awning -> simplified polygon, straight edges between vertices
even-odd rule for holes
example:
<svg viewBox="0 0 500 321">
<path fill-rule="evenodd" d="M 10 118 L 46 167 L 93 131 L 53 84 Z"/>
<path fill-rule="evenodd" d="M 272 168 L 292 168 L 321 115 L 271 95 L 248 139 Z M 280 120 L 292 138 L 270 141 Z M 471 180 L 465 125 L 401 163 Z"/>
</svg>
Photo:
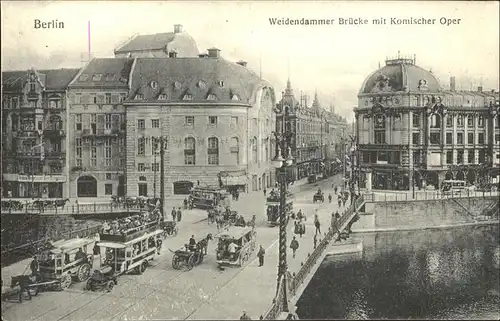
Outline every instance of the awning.
<svg viewBox="0 0 500 321">
<path fill-rule="evenodd" d="M 126 248 L 126 245 L 125 245 L 121 243 L 103 242 L 99 242 L 96 244 L 100 247 L 104 247 L 109 248 L 119 249 Z"/>
<path fill-rule="evenodd" d="M 222 171 L 218 174 L 221 180 L 223 185 L 227 186 L 236 185 L 246 185 L 248 180 L 246 173 L 247 172 L 243 170 L 244 171 Z"/>
</svg>

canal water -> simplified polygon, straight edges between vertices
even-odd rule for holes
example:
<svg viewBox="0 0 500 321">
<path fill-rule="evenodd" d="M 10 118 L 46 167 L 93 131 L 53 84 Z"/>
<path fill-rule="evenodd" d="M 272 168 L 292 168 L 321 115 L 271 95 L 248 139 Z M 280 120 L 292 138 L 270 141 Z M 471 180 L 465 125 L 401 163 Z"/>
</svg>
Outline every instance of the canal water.
<svg viewBox="0 0 500 321">
<path fill-rule="evenodd" d="M 359 234 L 354 237 L 363 238 L 364 248 L 363 254 L 334 256 L 327 257 L 308 286 L 297 305 L 297 313 L 300 319 L 494 319 L 500 319 L 500 242 L 498 226 L 485 226 L 450 229 Z"/>
</svg>

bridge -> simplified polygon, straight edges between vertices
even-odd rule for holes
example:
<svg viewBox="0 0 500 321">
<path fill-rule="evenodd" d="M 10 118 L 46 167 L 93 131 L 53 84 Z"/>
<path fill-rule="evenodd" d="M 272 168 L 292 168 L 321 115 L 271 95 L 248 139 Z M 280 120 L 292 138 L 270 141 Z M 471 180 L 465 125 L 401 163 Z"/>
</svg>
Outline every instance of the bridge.
<svg viewBox="0 0 500 321">
<path fill-rule="evenodd" d="M 15 201 L 10 202 L 10 204 L 17 204 L 13 206 L 8 206 L 9 201 L 3 201 L 2 214 L 17 215 L 68 215 L 85 217 L 86 218 L 90 216 L 98 216 L 106 214 L 123 214 L 134 215 L 146 210 L 146 208 L 139 205 L 132 205 L 125 203 L 96 203 L 86 204 L 73 204 L 69 205 L 44 207 L 33 205 L 33 203 L 27 201 L 23 202 Z"/>
</svg>

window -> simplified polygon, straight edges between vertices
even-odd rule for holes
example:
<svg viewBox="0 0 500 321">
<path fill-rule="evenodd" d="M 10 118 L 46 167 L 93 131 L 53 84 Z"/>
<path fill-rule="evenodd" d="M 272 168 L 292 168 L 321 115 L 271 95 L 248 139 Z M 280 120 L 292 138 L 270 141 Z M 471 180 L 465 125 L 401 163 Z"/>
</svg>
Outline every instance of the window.
<svg viewBox="0 0 500 321">
<path fill-rule="evenodd" d="M 155 137 L 152 137 L 151 140 L 151 155 L 158 155 L 160 152 L 160 142 L 159 138 Z"/>
<path fill-rule="evenodd" d="M 453 133 L 449 132 L 447 132 L 446 135 L 446 144 L 449 145 L 453 145 Z"/>
<path fill-rule="evenodd" d="M 102 75 L 103 74 L 94 74 L 92 78 L 92 81 L 101 81 Z"/>
<path fill-rule="evenodd" d="M 105 195 L 112 195 L 112 186 L 114 185 L 110 184 L 105 184 Z"/>
<path fill-rule="evenodd" d="M 209 124 L 212 125 L 217 125 L 217 116 L 209 116 Z"/>
<path fill-rule="evenodd" d="M 240 99 L 240 98 L 237 94 L 233 94 L 232 98 L 230 99 L 234 101 L 239 101 Z"/>
<path fill-rule="evenodd" d="M 76 129 L 77 131 L 81 131 L 82 129 L 82 114 L 77 114 L 75 115 L 76 121 L 75 119 Z"/>
<path fill-rule="evenodd" d="M 480 150 L 479 152 L 478 159 L 478 163 L 480 164 L 484 164 L 486 159 L 486 154 L 485 150 Z"/>
<path fill-rule="evenodd" d="M 97 104 L 97 98 L 96 94 L 90 94 L 90 103 L 93 104 Z"/>
<path fill-rule="evenodd" d="M 457 133 L 457 144 L 462 145 L 464 144 L 464 134 L 462 133 Z"/>
<path fill-rule="evenodd" d="M 126 159 L 120 159 L 120 167 L 125 167 L 126 165 Z"/>
<path fill-rule="evenodd" d="M 441 134 L 439 133 L 431 133 L 430 136 L 430 144 L 437 145 L 441 144 L 440 137 L 441 139 Z"/>
<path fill-rule="evenodd" d="M 141 172 L 145 172 L 146 170 L 146 168 L 145 163 L 138 163 L 138 171 Z"/>
<path fill-rule="evenodd" d="M 91 140 L 91 165 L 92 167 L 96 167 L 97 165 L 97 149 L 95 145 L 95 140 Z"/>
<path fill-rule="evenodd" d="M 112 174 L 110 173 L 106 173 L 106 180 L 111 180 L 112 178 Z"/>
<path fill-rule="evenodd" d="M 112 162 L 112 139 L 108 137 L 107 137 L 105 141 L 105 166 L 111 166 Z"/>
<path fill-rule="evenodd" d="M 239 163 L 239 141 L 237 137 L 232 137 L 230 141 L 230 151 L 232 162 L 232 164 L 238 165 Z"/>
<path fill-rule="evenodd" d="M 237 126 L 238 124 L 238 117 L 234 116 L 231 116 L 231 125 L 233 126 Z"/>
<path fill-rule="evenodd" d="M 484 116 L 479 116 L 478 119 L 478 127 L 484 127 Z"/>
<path fill-rule="evenodd" d="M 495 134 L 495 142 L 498 143 L 500 142 L 500 134 Z"/>
<path fill-rule="evenodd" d="M 419 128 L 420 126 L 420 114 L 416 113 L 413 113 L 413 127 L 415 128 Z"/>
<path fill-rule="evenodd" d="M 224 87 L 224 81 L 220 80 L 219 82 L 218 80 L 218 84 L 220 87 Z"/>
<path fill-rule="evenodd" d="M 158 172 L 159 170 L 159 163 L 152 163 L 152 171 L 154 172 Z"/>
<path fill-rule="evenodd" d="M 151 127 L 154 128 L 159 128 L 159 119 L 152 119 L 151 122 Z"/>
<path fill-rule="evenodd" d="M 161 94 L 158 96 L 158 100 L 166 100 L 167 99 L 167 95 L 165 94 Z"/>
<path fill-rule="evenodd" d="M 151 81 L 150 85 L 152 89 L 156 89 L 158 85 L 156 81 Z"/>
<path fill-rule="evenodd" d="M 462 115 L 458 115 L 457 118 L 457 126 L 459 127 L 463 127 L 464 125 L 464 116 Z"/>
<path fill-rule="evenodd" d="M 138 139 L 138 145 L 137 154 L 141 156 L 144 156 L 145 152 L 145 139 L 141 137 L 141 138 Z"/>
<path fill-rule="evenodd" d="M 421 156 L 420 151 L 413 151 L 413 163 L 414 165 L 419 164 L 421 163 L 420 154 Z"/>
<path fill-rule="evenodd" d="M 143 119 L 138 119 L 137 122 L 137 128 L 140 130 L 144 130 L 145 128 L 145 120 Z"/>
<path fill-rule="evenodd" d="M 448 115 L 446 118 L 446 127 L 449 128 L 453 127 L 453 117 L 452 115 Z"/>
<path fill-rule="evenodd" d="M 451 151 L 447 151 L 446 154 L 446 164 L 453 164 L 453 152 Z"/>
<path fill-rule="evenodd" d="M 185 116 L 185 126 L 194 126 L 194 116 Z"/>
<path fill-rule="evenodd" d="M 79 81 L 87 81 L 88 79 L 88 74 L 81 74 L 79 78 Z"/>
<path fill-rule="evenodd" d="M 30 91 L 32 92 L 36 91 L 36 83 L 32 82 L 31 84 L 30 82 Z"/>
<path fill-rule="evenodd" d="M 82 166 L 82 142 L 81 138 L 77 138 L 75 139 L 76 157 L 76 166 Z"/>
<path fill-rule="evenodd" d="M 478 133 L 478 144 L 481 145 L 485 144 L 485 134 L 483 133 Z"/>
<path fill-rule="evenodd" d="M 257 139 L 258 138 L 254 137 L 251 142 L 252 154 L 252 163 L 257 163 L 258 156 L 257 152 L 258 148 L 257 143 Z"/>
<path fill-rule="evenodd" d="M 74 99 L 74 103 L 79 104 L 83 103 L 82 102 L 82 94 L 75 94 Z"/>
<path fill-rule="evenodd" d="M 111 104 L 111 93 L 106 93 L 105 96 L 105 104 Z"/>
<path fill-rule="evenodd" d="M 110 130 L 112 126 L 112 115 L 110 114 L 105 114 L 105 129 Z"/>
<path fill-rule="evenodd" d="M 113 74 L 107 74 L 106 76 L 106 80 L 107 82 L 114 81 L 115 79 L 115 75 Z"/>
<path fill-rule="evenodd" d="M 142 183 L 138 183 L 139 196 L 147 196 L 147 183 L 141 182 Z"/>
<path fill-rule="evenodd" d="M 468 141 L 467 143 L 471 145 L 475 144 L 474 143 L 474 133 L 468 133 Z"/>
<path fill-rule="evenodd" d="M 136 94 L 134 98 L 134 100 L 142 100 L 143 99 L 143 95 L 141 94 Z"/>
<path fill-rule="evenodd" d="M 474 150 L 468 150 L 468 163 L 470 164 L 474 164 L 474 160 L 475 156 L 474 158 L 475 155 Z"/>
<path fill-rule="evenodd" d="M 412 133 L 412 144 L 415 145 L 419 145 L 420 143 L 420 133 Z"/>
<path fill-rule="evenodd" d="M 207 96 L 207 100 L 209 100 L 213 101 L 217 100 L 217 99 L 216 95 L 212 94 L 210 94 Z"/>
<path fill-rule="evenodd" d="M 121 93 L 120 96 L 119 102 L 122 102 L 126 100 L 126 94 Z"/>
<path fill-rule="evenodd" d="M 383 131 L 375 131 L 375 144 L 385 144 L 385 130 Z"/>
<path fill-rule="evenodd" d="M 462 148 L 461 150 L 457 150 L 457 164 L 463 164 L 464 162 L 464 151 Z"/>
<path fill-rule="evenodd" d="M 431 128 L 440 128 L 441 126 L 441 116 L 436 114 L 433 114 L 431 117 Z"/>
<path fill-rule="evenodd" d="M 385 137 L 386 135 L 386 128 L 385 130 L 386 122 L 385 115 L 379 114 L 375 116 L 374 131 L 375 140 L 375 144 L 384 144 L 386 141 Z"/>
<path fill-rule="evenodd" d="M 184 145 L 185 145 L 184 150 L 185 164 L 190 165 L 194 165 L 196 164 L 195 159 L 195 139 L 191 137 L 187 137 L 189 138 L 185 138 Z"/>
<path fill-rule="evenodd" d="M 219 163 L 219 155 L 218 140 L 216 137 L 212 137 L 208 139 L 208 164 L 211 165 L 218 165 Z"/>
<path fill-rule="evenodd" d="M 474 116 L 472 115 L 468 115 L 467 118 L 467 127 L 471 128 L 474 127 Z"/>
</svg>

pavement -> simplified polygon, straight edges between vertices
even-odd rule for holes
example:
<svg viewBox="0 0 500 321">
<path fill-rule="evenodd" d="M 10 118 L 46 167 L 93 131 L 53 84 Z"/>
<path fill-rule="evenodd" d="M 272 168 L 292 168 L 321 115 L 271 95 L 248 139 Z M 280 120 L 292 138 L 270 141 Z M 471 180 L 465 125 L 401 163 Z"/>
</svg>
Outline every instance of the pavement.
<svg viewBox="0 0 500 321">
<path fill-rule="evenodd" d="M 220 270 L 215 262 L 215 253 L 216 239 L 209 244 L 208 253 L 201 265 L 195 267 L 190 271 L 178 271 L 171 268 L 172 254 L 168 249 L 175 250 L 182 247 L 194 233 L 196 240 L 209 233 L 216 234 L 216 226 L 206 223 L 206 211 L 198 210 L 184 210 L 178 236 L 167 238 L 163 244 L 162 252 L 152 263 L 143 275 L 124 275 L 119 277 L 118 284 L 111 292 L 90 292 L 84 290 L 84 282 L 74 284 L 67 290 L 60 292 L 44 292 L 21 304 L 15 301 L 2 302 L 2 320 L 125 320 L 164 319 L 238 319 L 244 310 L 254 319 L 264 314 L 271 305 L 276 291 L 278 256 L 278 227 L 269 227 L 265 213 L 265 198 L 262 191 L 240 195 L 240 200 L 232 203 L 232 208 L 250 219 L 254 213 L 257 219 L 257 246 L 262 244 L 266 251 L 264 267 L 259 267 L 255 251 L 251 259 L 242 267 L 230 267 Z M 301 209 L 307 215 L 306 232 L 303 238 L 297 238 L 300 245 L 294 260 L 289 245 L 291 241 L 293 223 L 290 222 L 287 242 L 289 271 L 297 273 L 301 263 L 313 249 L 313 224 L 314 210 L 318 209 L 323 234 L 327 231 L 330 221 L 331 213 L 337 209 L 336 198 L 333 203 L 312 204 L 312 196 L 320 186 L 327 196 L 332 191 L 332 178 L 318 183 L 305 185 L 298 182 L 293 188 L 295 192 L 294 210 Z M 2 279 L 14 274 L 21 274 L 29 262 L 28 260 L 2 269 Z M 339 181 L 338 175 L 334 179 Z"/>
</svg>

